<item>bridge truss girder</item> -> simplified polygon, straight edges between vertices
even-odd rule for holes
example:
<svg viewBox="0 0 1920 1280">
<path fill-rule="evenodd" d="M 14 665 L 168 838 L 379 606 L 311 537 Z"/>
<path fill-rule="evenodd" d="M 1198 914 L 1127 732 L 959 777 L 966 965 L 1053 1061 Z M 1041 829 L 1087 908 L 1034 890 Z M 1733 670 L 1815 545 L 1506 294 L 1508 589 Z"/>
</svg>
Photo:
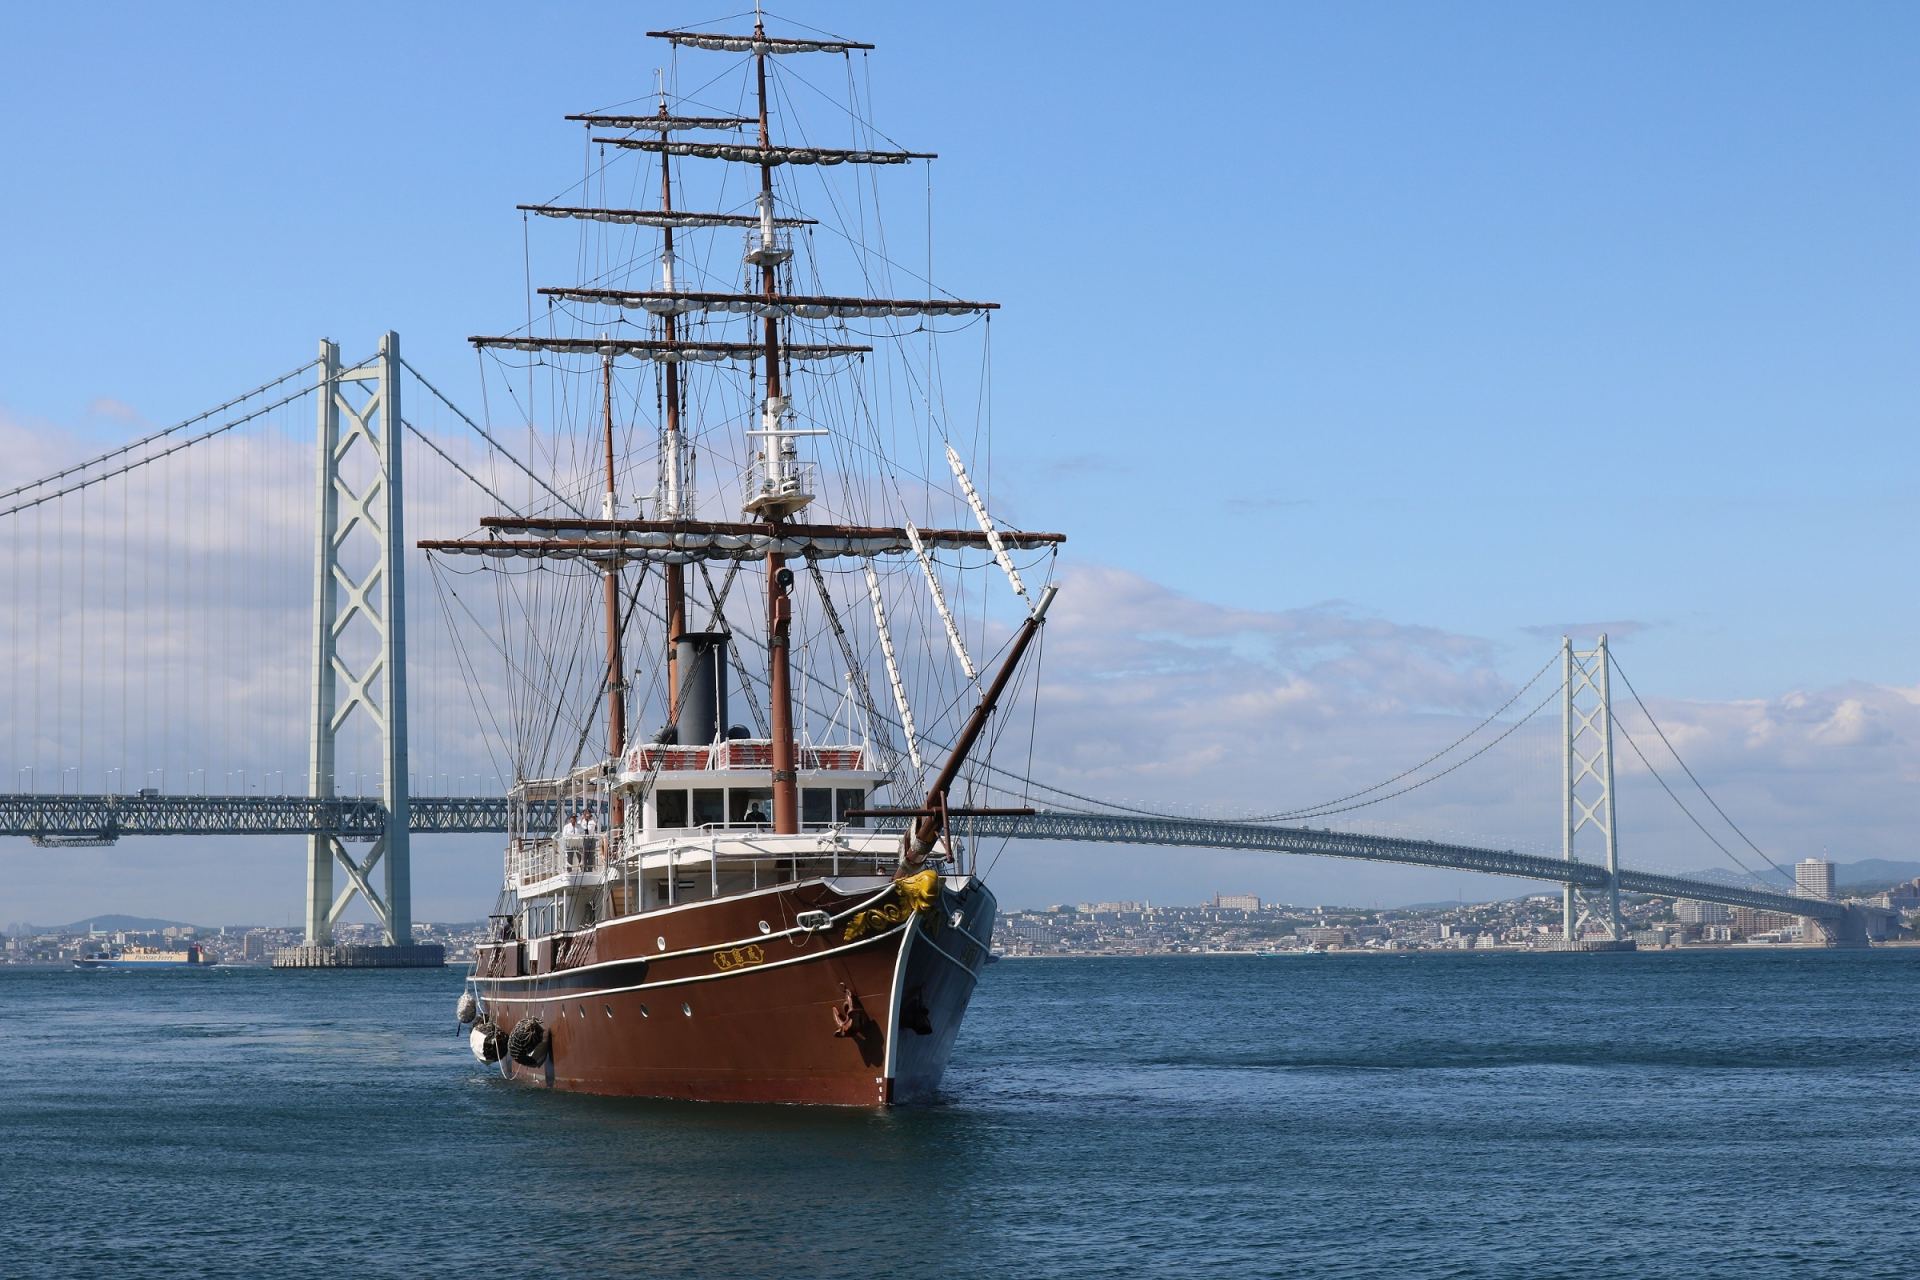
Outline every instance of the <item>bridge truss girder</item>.
<svg viewBox="0 0 1920 1280">
<path fill-rule="evenodd" d="M 1033 816 L 965 818 L 958 823 L 962 839 L 1016 839 L 1238 850 L 1381 861 L 1575 885 L 1597 893 L 1611 882 L 1605 867 L 1546 856 L 1441 842 L 1274 825 L 1042 811 Z M 348 843 L 377 841 L 387 829 L 388 813 L 373 797 L 32 795 L 0 795 L 0 835 L 47 841 L 73 837 L 107 840 L 140 835 L 314 835 Z M 1622 870 L 1617 877 L 1621 891 L 1713 902 L 1833 921 L 1844 919 L 1846 904 L 1656 873 Z M 415 834 L 507 833 L 509 804 L 501 797 L 411 797 L 408 823 Z M 534 806 L 527 819 L 529 825 L 553 824 L 557 815 Z"/>
</svg>

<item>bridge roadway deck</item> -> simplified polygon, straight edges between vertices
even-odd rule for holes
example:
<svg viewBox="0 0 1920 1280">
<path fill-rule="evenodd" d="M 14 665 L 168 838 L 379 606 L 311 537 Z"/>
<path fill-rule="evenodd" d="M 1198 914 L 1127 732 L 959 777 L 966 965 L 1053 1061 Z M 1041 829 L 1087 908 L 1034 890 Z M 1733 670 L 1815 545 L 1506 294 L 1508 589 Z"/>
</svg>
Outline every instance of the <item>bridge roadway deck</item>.
<svg viewBox="0 0 1920 1280">
<path fill-rule="evenodd" d="M 1475 846 L 1306 828 L 1208 820 L 1046 812 L 1031 816 L 963 819 L 963 832 L 977 838 L 1005 838 L 1247 850 L 1403 863 L 1602 888 L 1608 883 L 1605 869 L 1594 864 Z M 372 840 L 385 829 L 385 808 L 377 798 L 356 797 L 0 794 L 0 837 L 25 837 L 46 846 L 108 843 L 122 836 L 179 835 L 296 835 L 329 832 L 347 840 Z M 1619 884 L 1623 891 L 1685 898 L 1830 920 L 1844 916 L 1844 905 L 1692 878 L 1622 869 Z M 410 801 L 410 830 L 424 834 L 506 833 L 508 804 L 500 797 L 413 797 Z"/>
</svg>

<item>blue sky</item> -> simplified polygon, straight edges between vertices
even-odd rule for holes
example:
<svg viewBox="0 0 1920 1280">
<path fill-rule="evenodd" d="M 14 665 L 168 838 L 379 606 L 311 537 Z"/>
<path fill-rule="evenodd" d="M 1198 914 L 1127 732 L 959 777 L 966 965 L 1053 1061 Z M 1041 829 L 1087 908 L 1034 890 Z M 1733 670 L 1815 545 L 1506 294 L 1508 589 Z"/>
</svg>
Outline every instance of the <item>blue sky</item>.
<svg viewBox="0 0 1920 1280">
<path fill-rule="evenodd" d="M 1670 697 L 1737 703 L 1850 683 L 1913 686 L 1920 607 L 1913 586 L 1920 332 L 1920 12 L 1910 6 L 1393 4 L 1164 6 L 892 5 L 791 5 L 790 16 L 878 43 L 871 70 L 879 119 L 902 143 L 934 149 L 939 278 L 958 294 L 1003 300 L 994 349 L 998 468 L 1022 519 L 1072 532 L 1074 561 L 1123 569 L 1216 609 L 1320 606 L 1484 640 L 1488 666 L 1512 679 L 1533 671 L 1567 625 L 1609 624 L 1638 682 Z M 579 171 L 578 135 L 559 116 L 645 94 L 658 58 L 640 31 L 718 15 L 683 5 L 193 5 L 10 6 L 3 19 L 0 412 L 82 441 L 130 430 L 96 402 L 119 401 L 148 423 L 172 421 L 306 359 L 323 333 L 359 350 L 390 326 L 405 334 L 409 358 L 459 397 L 475 382 L 465 335 L 510 324 L 520 300 L 520 203 L 562 190 Z"/>
</svg>

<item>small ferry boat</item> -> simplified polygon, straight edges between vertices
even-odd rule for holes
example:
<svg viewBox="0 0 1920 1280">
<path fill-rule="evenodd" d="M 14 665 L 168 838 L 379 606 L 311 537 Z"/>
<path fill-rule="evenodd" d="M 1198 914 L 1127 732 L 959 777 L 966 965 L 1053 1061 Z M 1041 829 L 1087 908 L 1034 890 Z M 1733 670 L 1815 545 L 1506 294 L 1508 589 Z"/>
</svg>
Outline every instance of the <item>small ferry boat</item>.
<svg viewBox="0 0 1920 1280">
<path fill-rule="evenodd" d="M 142 969 L 204 966 L 211 963 L 199 945 L 190 943 L 181 949 L 158 949 L 141 946 L 132 946 L 117 950 L 108 949 L 83 955 L 72 962 L 77 969 Z"/>
</svg>

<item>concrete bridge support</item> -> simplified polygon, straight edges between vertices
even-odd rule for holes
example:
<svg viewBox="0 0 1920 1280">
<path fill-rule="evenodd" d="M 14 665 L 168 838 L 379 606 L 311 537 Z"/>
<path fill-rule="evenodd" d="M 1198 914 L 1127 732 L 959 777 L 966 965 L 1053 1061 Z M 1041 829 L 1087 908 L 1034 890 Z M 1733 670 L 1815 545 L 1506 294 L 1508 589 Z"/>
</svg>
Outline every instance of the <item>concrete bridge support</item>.
<svg viewBox="0 0 1920 1280">
<path fill-rule="evenodd" d="M 378 733 L 385 823 L 364 856 L 357 859 L 335 832 L 313 833 L 308 843 L 305 945 L 275 960 L 287 967 L 362 967 L 369 962 L 336 955 L 331 929 L 356 895 L 366 899 L 382 927 L 386 952 L 411 965 L 430 962 L 413 945 L 411 917 L 406 675 L 401 373 L 398 335 L 388 332 L 373 362 L 342 369 L 336 343 L 320 342 L 316 490 L 315 579 L 309 789 L 313 799 L 333 799 L 337 741 L 343 726 Z M 342 642 L 354 624 L 373 644 L 343 655 Z M 335 894 L 335 869 L 345 872 L 347 883 Z"/>
<path fill-rule="evenodd" d="M 1620 881 L 1614 793 L 1614 761 L 1607 638 L 1603 633 L 1591 651 L 1576 651 L 1567 637 L 1562 643 L 1563 805 L 1563 860 L 1575 863 L 1579 832 L 1590 827 L 1602 836 L 1607 882 L 1603 888 L 1582 887 L 1570 879 L 1563 892 L 1563 940 L 1570 945 L 1581 938 L 1588 924 L 1597 924 L 1606 942 L 1625 943 L 1627 936 L 1620 908 Z"/>
<path fill-rule="evenodd" d="M 1884 925 L 1888 922 L 1874 919 L 1877 909 L 1846 903 L 1843 913 L 1836 918 L 1802 917 L 1802 926 L 1805 936 L 1820 945 L 1831 948 L 1862 949 L 1870 947 L 1874 934 L 1881 933 L 1885 937 Z M 1892 916 L 1891 912 L 1878 912 L 1883 916 Z"/>
</svg>

